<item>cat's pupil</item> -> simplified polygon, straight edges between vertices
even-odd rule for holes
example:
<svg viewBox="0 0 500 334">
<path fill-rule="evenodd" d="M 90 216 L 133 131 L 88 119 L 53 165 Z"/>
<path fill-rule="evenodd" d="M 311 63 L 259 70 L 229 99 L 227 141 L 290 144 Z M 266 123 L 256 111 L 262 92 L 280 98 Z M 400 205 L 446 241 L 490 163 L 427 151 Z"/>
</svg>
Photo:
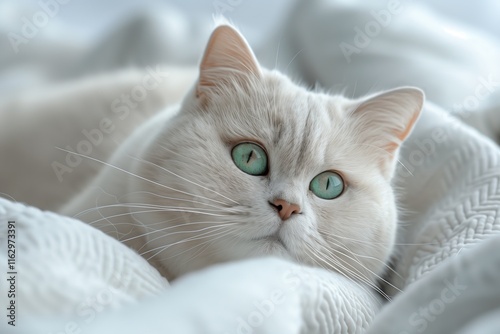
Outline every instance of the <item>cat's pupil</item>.
<svg viewBox="0 0 500 334">
<path fill-rule="evenodd" d="M 254 150 L 252 149 L 249 154 L 248 156 L 247 163 L 248 164 L 252 157 L 254 152 Z"/>
</svg>

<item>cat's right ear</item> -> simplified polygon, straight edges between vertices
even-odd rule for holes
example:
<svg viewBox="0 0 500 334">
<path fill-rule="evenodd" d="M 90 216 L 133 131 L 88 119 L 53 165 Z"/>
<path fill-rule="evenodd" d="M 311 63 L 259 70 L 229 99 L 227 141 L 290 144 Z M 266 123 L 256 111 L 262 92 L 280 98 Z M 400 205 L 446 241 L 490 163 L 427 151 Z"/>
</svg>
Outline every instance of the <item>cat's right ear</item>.
<svg viewBox="0 0 500 334">
<path fill-rule="evenodd" d="M 221 92 L 220 88 L 236 83 L 243 83 L 250 77 L 260 77 L 260 67 L 251 49 L 246 41 L 235 28 L 228 25 L 220 25 L 213 32 L 206 47 L 200 66 L 200 74 L 196 89 L 196 96 L 200 99 L 205 99 L 211 94 L 217 94 Z"/>
</svg>

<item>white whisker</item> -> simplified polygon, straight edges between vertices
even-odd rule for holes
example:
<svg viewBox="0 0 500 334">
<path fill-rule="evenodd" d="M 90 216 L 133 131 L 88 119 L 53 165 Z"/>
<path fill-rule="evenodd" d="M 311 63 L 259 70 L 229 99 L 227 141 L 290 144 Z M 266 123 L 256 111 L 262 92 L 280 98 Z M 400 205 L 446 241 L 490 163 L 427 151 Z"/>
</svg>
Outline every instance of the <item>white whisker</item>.
<svg viewBox="0 0 500 334">
<path fill-rule="evenodd" d="M 199 187 L 205 190 L 209 191 L 226 199 L 238 205 L 239 205 L 239 203 L 223 195 L 218 192 L 203 186 L 197 183 L 187 179 L 167 169 L 152 162 L 147 161 L 143 159 L 134 157 L 129 155 L 131 158 L 144 163 L 152 165 L 160 169 L 161 170 L 166 172 L 179 178 L 183 180 Z"/>
<path fill-rule="evenodd" d="M 154 210 L 150 210 L 138 211 L 123 213 L 110 216 L 107 216 L 100 219 L 98 219 L 88 223 L 90 225 L 92 225 L 101 221 L 106 220 L 113 218 L 121 217 L 131 215 L 141 214 L 145 213 L 170 212 L 179 212 L 199 214 L 217 217 L 223 217 L 228 215 L 218 214 L 217 214 L 206 212 L 198 211 L 193 209 L 187 208 L 177 207 L 173 207 L 171 208 L 158 208 Z M 189 209 L 190 210 L 185 210 L 185 209 Z"/>
<path fill-rule="evenodd" d="M 221 204 L 225 205 L 225 203 L 223 202 L 208 198 L 203 196 L 199 196 L 186 192 L 170 187 L 148 179 L 141 176 L 128 171 L 116 166 L 110 164 L 101 160 L 85 155 L 74 152 L 59 147 L 55 147 L 58 149 L 65 152 L 79 156 L 83 157 L 96 162 L 101 163 L 107 166 L 115 169 L 124 173 L 145 181 L 149 182 L 158 186 L 190 196 L 202 198 L 211 201 Z"/>
<path fill-rule="evenodd" d="M 210 221 L 201 221 L 197 222 L 183 223 L 181 224 L 172 226 L 168 226 L 160 229 L 154 229 L 151 231 L 126 239 L 119 240 L 122 242 L 126 242 L 135 239 L 161 232 L 171 229 L 183 227 L 191 225 L 208 224 L 214 225 L 214 222 Z M 162 221 L 158 223 L 155 223 L 155 225 L 162 224 L 169 221 Z M 217 223 L 217 226 L 225 225 L 228 223 Z M 156 240 L 158 238 L 153 239 L 149 240 L 149 242 Z M 164 235 L 161 236 L 157 238 L 165 237 L 164 236 Z M 146 244 L 145 245 L 138 250 L 138 251 L 143 248 Z"/>
<path fill-rule="evenodd" d="M 333 252 L 331 251 L 337 252 L 342 255 L 357 263 L 361 266 L 367 271 L 372 274 L 380 280 L 385 283 L 389 285 L 398 291 L 401 292 L 398 288 L 376 273 L 366 267 L 358 258 L 358 256 L 362 257 L 376 260 L 392 270 L 386 263 L 379 259 L 374 257 L 366 256 L 355 253 L 351 250 L 344 244 L 341 241 L 337 240 L 335 241 L 339 243 L 337 243 L 336 246 L 342 249 L 352 255 L 352 256 L 333 248 L 329 248 L 328 251 Z M 340 243 L 341 245 L 337 244 Z"/>
<path fill-rule="evenodd" d="M 164 250 L 175 245 L 189 241 L 192 241 L 202 239 L 210 236 L 210 234 L 214 231 L 208 230 L 210 231 L 206 232 L 200 234 L 196 236 L 190 237 L 183 239 L 168 245 L 156 247 L 152 249 L 145 251 L 139 255 L 143 256 L 148 253 L 153 252 L 159 249 L 160 249 L 160 252 L 156 253 L 152 256 L 147 259 L 148 260 L 157 255 Z M 194 233 L 209 229 L 217 229 L 216 231 L 229 228 L 227 226 L 215 225 L 217 226 L 212 226 L 203 228 L 198 230 L 188 231 L 179 231 L 168 234 L 163 236 L 163 237 L 176 234 Z"/>
<path fill-rule="evenodd" d="M 211 231 L 203 233 L 202 233 L 194 237 L 191 237 L 181 240 L 175 242 L 164 246 L 154 248 L 145 252 L 141 253 L 141 256 L 144 256 L 144 254 L 160 249 L 160 250 L 151 256 L 146 259 L 146 260 L 150 261 L 153 257 L 157 256 L 167 249 L 173 246 L 190 241 L 194 241 L 207 238 L 211 238 L 214 234 L 210 234 L 214 232 L 215 231 Z M 218 228 L 215 232 L 219 232 L 219 230 L 226 228 L 228 228 L 224 226 L 212 226 Z M 191 232 L 198 232 L 196 231 L 188 231 Z M 186 231 L 183 232 L 186 233 Z M 206 229 L 208 228 L 203 228 Z"/>
</svg>

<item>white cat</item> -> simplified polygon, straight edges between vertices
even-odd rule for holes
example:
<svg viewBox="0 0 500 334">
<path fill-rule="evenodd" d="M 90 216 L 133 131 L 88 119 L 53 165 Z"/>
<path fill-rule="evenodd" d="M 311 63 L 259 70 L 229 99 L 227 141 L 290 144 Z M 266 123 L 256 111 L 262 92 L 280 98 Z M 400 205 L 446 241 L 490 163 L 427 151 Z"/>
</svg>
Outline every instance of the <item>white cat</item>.
<svg viewBox="0 0 500 334">
<path fill-rule="evenodd" d="M 170 279 L 212 264 L 255 256 L 272 255 L 283 257 L 305 264 L 334 270 L 361 282 L 371 283 L 380 275 L 393 248 L 397 223 L 397 213 L 391 181 L 400 145 L 411 131 L 420 113 L 425 98 L 421 90 L 414 88 L 402 88 L 355 100 L 341 96 L 309 91 L 293 83 L 282 74 L 261 68 L 243 37 L 230 25 L 220 25 L 212 34 L 201 62 L 199 78 L 180 106 L 162 112 L 140 126 L 118 151 L 93 183 L 80 195 L 63 208 L 62 213 L 79 218 L 115 237 L 135 249 Z"/>
</svg>

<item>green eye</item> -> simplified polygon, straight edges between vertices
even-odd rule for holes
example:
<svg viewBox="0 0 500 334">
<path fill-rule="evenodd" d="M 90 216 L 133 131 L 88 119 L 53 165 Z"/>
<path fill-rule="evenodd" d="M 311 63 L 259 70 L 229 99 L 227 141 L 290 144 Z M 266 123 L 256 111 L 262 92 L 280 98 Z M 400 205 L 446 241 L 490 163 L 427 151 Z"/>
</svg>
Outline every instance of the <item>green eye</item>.
<svg viewBox="0 0 500 334">
<path fill-rule="evenodd" d="M 310 184 L 309 188 L 314 194 L 320 198 L 329 200 L 334 199 L 340 196 L 344 189 L 344 182 L 341 176 L 337 173 L 329 171 L 326 171 L 314 177 Z"/>
<path fill-rule="evenodd" d="M 235 164 L 239 169 L 248 174 L 253 175 L 266 175 L 268 167 L 267 155 L 263 148 L 256 144 L 247 142 L 245 143 L 241 143 L 235 146 L 232 150 L 232 158 Z"/>
</svg>

